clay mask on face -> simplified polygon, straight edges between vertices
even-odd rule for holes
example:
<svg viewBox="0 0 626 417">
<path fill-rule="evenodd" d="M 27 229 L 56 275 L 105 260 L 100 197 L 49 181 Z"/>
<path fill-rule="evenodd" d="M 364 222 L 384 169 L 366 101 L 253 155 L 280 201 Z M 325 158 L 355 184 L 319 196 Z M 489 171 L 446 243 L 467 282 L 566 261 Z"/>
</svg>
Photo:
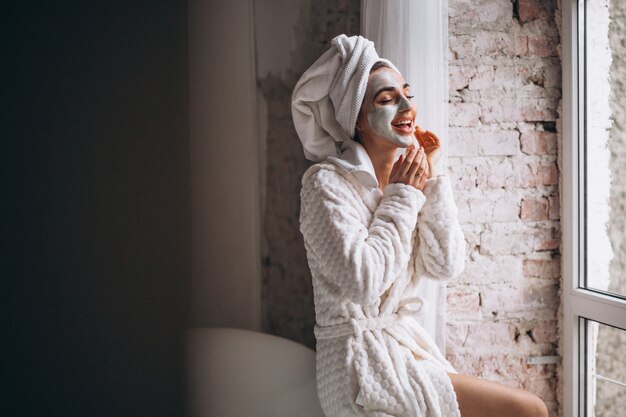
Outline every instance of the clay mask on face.
<svg viewBox="0 0 626 417">
<path fill-rule="evenodd" d="M 410 113 L 406 111 L 412 109 L 412 105 L 408 98 L 403 94 L 404 87 L 402 78 L 396 74 L 392 74 L 392 70 L 376 71 L 371 77 L 367 88 L 366 99 L 369 100 L 369 111 L 367 115 L 368 122 L 373 132 L 400 147 L 409 147 L 414 141 L 414 137 L 413 133 L 415 129 L 414 112 Z M 399 93 L 396 100 L 395 95 L 392 101 L 379 105 L 374 105 L 375 95 L 381 89 L 392 87 L 396 88 Z M 400 114 L 406 112 L 405 115 L 410 115 L 411 121 L 409 125 L 392 125 L 392 121 L 400 117 Z M 378 94 L 387 94 L 383 92 Z"/>
</svg>

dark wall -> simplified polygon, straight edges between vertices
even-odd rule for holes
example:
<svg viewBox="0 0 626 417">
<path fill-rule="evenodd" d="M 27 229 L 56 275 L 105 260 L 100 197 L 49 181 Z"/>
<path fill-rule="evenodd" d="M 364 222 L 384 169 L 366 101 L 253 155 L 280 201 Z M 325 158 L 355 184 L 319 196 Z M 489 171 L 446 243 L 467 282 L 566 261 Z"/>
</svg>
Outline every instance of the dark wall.
<svg viewBox="0 0 626 417">
<path fill-rule="evenodd" d="M 185 324 L 190 276 L 190 213 L 188 143 L 186 2 L 176 1 L 90 1 L 2 6 L 3 85 L 2 158 L 0 177 L 2 184 L 2 315 L 6 323 L 2 330 L 4 403 L 3 416 L 182 416 L 184 402 L 182 341 L 181 334 Z"/>
<path fill-rule="evenodd" d="M 297 0 L 289 6 L 299 11 L 297 21 L 281 26 L 280 30 L 274 30 L 275 20 L 255 20 L 257 44 L 262 46 L 261 53 L 270 49 L 271 45 L 284 43 L 277 36 L 289 37 L 293 35 L 291 42 L 292 49 L 285 54 L 283 70 L 279 73 L 269 73 L 257 79 L 259 94 L 264 100 L 267 107 L 266 154 L 266 201 L 263 222 L 265 244 L 262 268 L 262 289 L 263 331 L 268 333 L 287 338 L 315 349 L 316 345 L 313 330 L 315 318 L 312 281 L 299 224 L 301 178 L 304 172 L 311 164 L 305 157 L 292 121 L 290 101 L 295 84 L 310 65 L 329 49 L 332 38 L 343 33 L 349 36 L 359 33 L 360 15 L 360 0 L 316 0 L 312 2 Z"/>
</svg>

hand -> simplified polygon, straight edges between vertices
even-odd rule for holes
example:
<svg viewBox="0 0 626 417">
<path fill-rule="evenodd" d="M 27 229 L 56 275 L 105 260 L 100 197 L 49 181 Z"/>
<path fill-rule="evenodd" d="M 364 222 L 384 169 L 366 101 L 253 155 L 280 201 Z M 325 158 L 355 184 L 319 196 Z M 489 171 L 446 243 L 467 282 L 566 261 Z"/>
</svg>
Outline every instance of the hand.
<svg viewBox="0 0 626 417">
<path fill-rule="evenodd" d="M 431 178 L 437 175 L 439 171 L 439 162 L 443 153 L 440 140 L 433 132 L 421 130 L 423 129 L 416 125 L 415 136 L 422 148 L 424 148 L 430 170 L 428 178 Z"/>
<path fill-rule="evenodd" d="M 390 173 L 389 179 L 389 183 L 403 183 L 414 187 L 419 190 L 423 191 L 426 181 L 430 172 L 424 149 L 422 147 L 416 148 L 413 144 L 407 151 L 406 156 L 401 155 L 394 164 Z"/>
</svg>

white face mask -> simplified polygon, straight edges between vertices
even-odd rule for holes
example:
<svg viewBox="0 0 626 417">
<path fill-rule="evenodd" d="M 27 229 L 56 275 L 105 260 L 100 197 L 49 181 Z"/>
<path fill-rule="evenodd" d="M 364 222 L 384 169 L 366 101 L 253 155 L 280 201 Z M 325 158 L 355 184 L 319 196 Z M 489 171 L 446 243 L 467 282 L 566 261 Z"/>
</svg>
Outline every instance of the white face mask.
<svg viewBox="0 0 626 417">
<path fill-rule="evenodd" d="M 373 133 L 388 140 L 399 147 L 408 147 L 414 142 L 415 120 L 415 109 L 411 101 L 412 96 L 408 95 L 408 89 L 401 75 L 390 69 L 376 71 L 372 76 L 371 74 L 366 92 L 366 97 L 368 109 L 367 117 L 368 123 Z"/>
</svg>

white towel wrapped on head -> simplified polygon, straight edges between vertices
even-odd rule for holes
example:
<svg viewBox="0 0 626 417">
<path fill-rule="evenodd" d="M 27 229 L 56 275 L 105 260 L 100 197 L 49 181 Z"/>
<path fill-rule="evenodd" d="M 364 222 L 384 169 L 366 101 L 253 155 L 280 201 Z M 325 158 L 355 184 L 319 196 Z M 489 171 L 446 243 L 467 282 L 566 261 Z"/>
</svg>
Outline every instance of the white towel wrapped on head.
<svg viewBox="0 0 626 417">
<path fill-rule="evenodd" d="M 357 117 L 364 98 L 370 71 L 374 64 L 381 61 L 397 71 L 396 67 L 389 61 L 379 57 L 374 47 L 374 43 L 361 36 L 353 36 L 339 35 L 331 41 L 331 48 L 322 55 L 302 76 L 295 86 L 292 98 L 292 115 L 295 127 L 303 146 L 306 158 L 317 163 L 328 156 L 338 156 L 337 142 L 351 140 L 354 135 Z"/>
</svg>

